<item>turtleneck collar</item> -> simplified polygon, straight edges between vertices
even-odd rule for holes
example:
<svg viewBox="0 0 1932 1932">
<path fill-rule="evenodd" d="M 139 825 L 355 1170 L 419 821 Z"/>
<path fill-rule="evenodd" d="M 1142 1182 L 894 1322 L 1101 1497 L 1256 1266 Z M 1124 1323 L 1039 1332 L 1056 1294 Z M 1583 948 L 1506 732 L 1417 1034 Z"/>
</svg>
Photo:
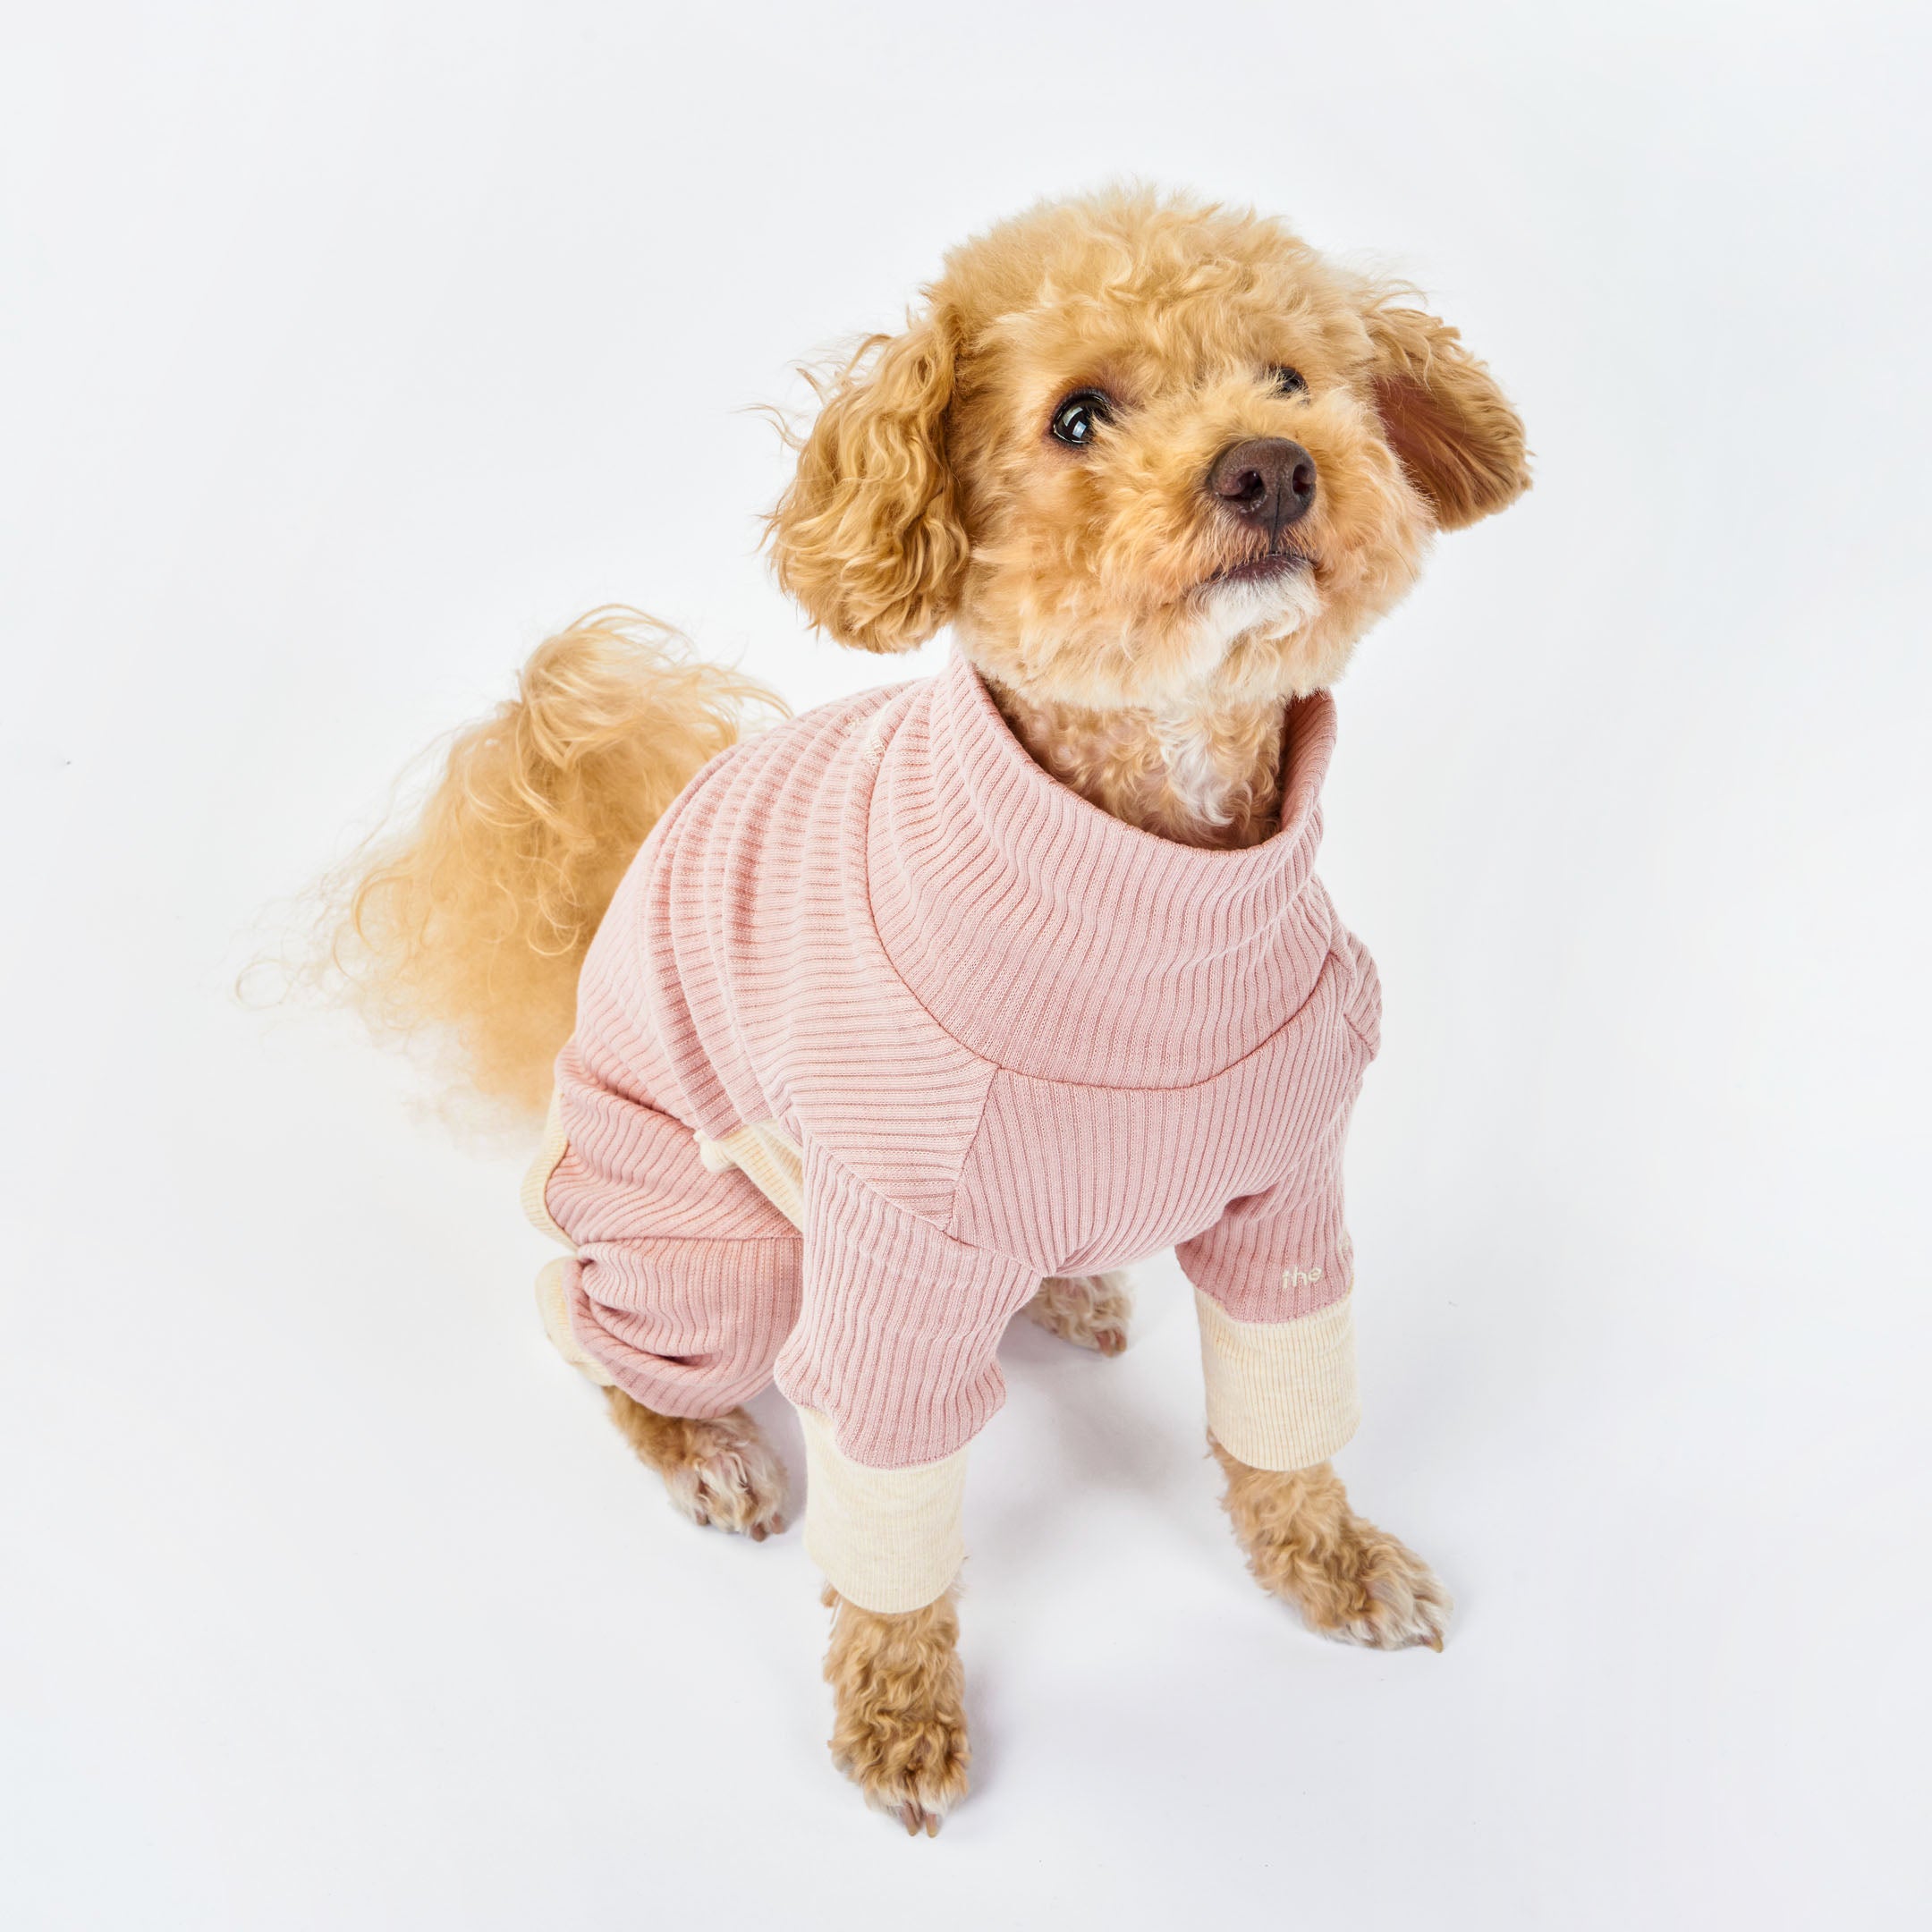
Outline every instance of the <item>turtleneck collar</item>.
<svg viewBox="0 0 1932 1932">
<path fill-rule="evenodd" d="M 1312 989 L 1329 950 L 1334 918 L 1311 871 L 1320 835 L 1318 795 L 1336 737 L 1334 700 L 1321 692 L 1290 706 L 1280 829 L 1261 845 L 1233 851 L 1183 846 L 1115 819 L 1045 772 L 1013 735 L 972 665 L 958 654 L 911 704 L 882 749 L 869 812 L 868 872 L 874 921 L 896 972 L 938 1023 L 977 1054 L 1032 1077 L 1108 1086 L 1171 1088 L 1204 1080 L 1246 1055 L 1292 1018 Z"/>
</svg>

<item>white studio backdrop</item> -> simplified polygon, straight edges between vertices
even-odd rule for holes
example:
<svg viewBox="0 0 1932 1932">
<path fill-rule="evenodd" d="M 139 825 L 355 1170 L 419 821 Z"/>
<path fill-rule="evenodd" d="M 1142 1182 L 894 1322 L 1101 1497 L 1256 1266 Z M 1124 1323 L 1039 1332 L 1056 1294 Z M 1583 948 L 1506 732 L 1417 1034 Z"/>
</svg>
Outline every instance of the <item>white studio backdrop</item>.
<svg viewBox="0 0 1932 1932">
<path fill-rule="evenodd" d="M 242 5 L 10 8 L 0 55 L 0 565 L 8 1003 L 0 1475 L 0 1921 L 11 1927 L 439 1927 L 1289 1924 L 1540 1928 L 1901 1924 L 1924 1896 L 1927 1030 L 1925 16 L 1902 5 L 1052 6 Z M 863 659 L 808 635 L 755 554 L 785 458 L 755 404 L 803 402 L 792 360 L 897 320 L 946 244 L 1031 200 L 1131 174 L 1284 213 L 1320 246 L 1414 278 L 1497 370 L 1530 423 L 1538 487 L 1501 520 L 1453 539 L 1347 677 L 1323 872 L 1383 968 L 1388 1022 L 1350 1150 L 1368 1419 L 1341 1464 L 1360 1505 L 1435 1561 L 1461 1602 L 1446 1652 L 1379 1657 L 1319 1643 L 1246 1580 L 1202 1459 L 1191 1320 L 1170 1257 L 1142 1269 L 1137 1344 L 1113 1364 L 1016 1334 L 1008 1406 L 976 1452 L 965 1624 L 979 1789 L 935 1844 L 899 1840 L 830 1771 L 816 1580 L 794 1536 L 758 1549 L 682 1527 L 538 1334 L 528 1284 L 545 1251 L 513 1208 L 520 1149 L 453 1136 L 342 1018 L 245 1011 L 232 984 L 284 902 L 363 827 L 411 752 L 495 700 L 544 631 L 606 599 L 638 602 L 805 705 L 938 664 Z"/>
</svg>

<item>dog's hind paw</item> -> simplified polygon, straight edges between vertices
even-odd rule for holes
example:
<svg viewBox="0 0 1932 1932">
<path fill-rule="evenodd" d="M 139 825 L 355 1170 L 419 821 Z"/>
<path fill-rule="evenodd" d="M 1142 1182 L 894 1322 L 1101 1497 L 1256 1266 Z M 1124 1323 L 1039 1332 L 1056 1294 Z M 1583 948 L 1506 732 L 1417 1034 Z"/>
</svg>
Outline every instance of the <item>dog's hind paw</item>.
<svg viewBox="0 0 1932 1932">
<path fill-rule="evenodd" d="M 695 1523 L 744 1534 L 757 1542 L 784 1530 L 788 1487 L 784 1465 L 765 1440 L 754 1419 L 741 1408 L 712 1419 L 661 1417 L 614 1388 L 606 1392 L 613 1416 L 640 1458 L 661 1476 L 673 1507 Z"/>
<path fill-rule="evenodd" d="M 1022 1311 L 1038 1325 L 1066 1340 L 1106 1356 L 1114 1356 L 1125 1349 L 1132 1308 L 1129 1276 L 1123 1271 L 1112 1271 L 1100 1275 L 1046 1277 Z"/>
<path fill-rule="evenodd" d="M 738 1411 L 711 1422 L 694 1425 L 687 1460 L 665 1472 L 665 1488 L 674 1507 L 698 1524 L 744 1534 L 759 1542 L 785 1528 L 786 1478 L 784 1466 L 755 1428 L 741 1426 Z"/>
</svg>

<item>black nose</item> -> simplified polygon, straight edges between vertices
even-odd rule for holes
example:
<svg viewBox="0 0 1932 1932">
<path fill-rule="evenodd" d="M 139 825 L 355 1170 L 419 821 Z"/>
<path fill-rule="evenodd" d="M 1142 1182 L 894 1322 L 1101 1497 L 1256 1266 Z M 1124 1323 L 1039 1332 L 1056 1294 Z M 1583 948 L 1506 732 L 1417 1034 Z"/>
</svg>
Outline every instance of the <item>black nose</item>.
<svg viewBox="0 0 1932 1932">
<path fill-rule="evenodd" d="M 1255 438 L 1238 443 L 1223 451 L 1211 465 L 1208 478 L 1208 488 L 1242 521 L 1272 533 L 1303 518 L 1313 505 L 1317 491 L 1317 469 L 1311 455 L 1301 444 L 1284 438 Z"/>
</svg>

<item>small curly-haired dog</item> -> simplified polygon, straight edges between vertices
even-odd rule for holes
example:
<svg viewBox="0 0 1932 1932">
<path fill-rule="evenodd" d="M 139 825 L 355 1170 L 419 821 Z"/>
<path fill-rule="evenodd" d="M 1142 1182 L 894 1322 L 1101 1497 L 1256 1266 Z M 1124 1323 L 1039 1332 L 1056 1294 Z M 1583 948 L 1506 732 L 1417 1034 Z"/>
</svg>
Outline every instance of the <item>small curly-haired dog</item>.
<svg viewBox="0 0 1932 1932">
<path fill-rule="evenodd" d="M 1335 269 L 1273 219 L 1137 191 L 1041 207 L 955 250 L 902 335 L 871 339 L 829 378 L 767 533 L 779 581 L 835 640 L 877 653 L 911 649 L 949 623 L 959 648 L 945 673 L 785 722 L 783 705 L 632 611 L 597 612 L 538 650 L 512 703 L 459 738 L 418 823 L 356 860 L 337 883 L 332 955 L 379 1021 L 453 1036 L 475 1088 L 550 1117 L 525 1206 L 570 1251 L 545 1271 L 539 1296 L 556 1345 L 604 1388 L 617 1427 L 692 1521 L 762 1538 L 786 1527 L 787 1472 L 741 1405 L 774 1378 L 800 1408 L 809 1452 L 808 1545 L 830 1580 L 835 1759 L 873 1803 L 928 1833 L 965 1792 L 968 1756 L 953 1597 L 964 1446 L 1000 1403 L 997 1337 L 1015 1312 L 1107 1355 L 1125 1345 L 1131 1309 L 1120 1264 L 1172 1244 L 1198 1291 L 1211 1445 L 1253 1574 L 1325 1634 L 1379 1648 L 1442 1643 L 1449 1599 L 1427 1564 L 1354 1513 L 1327 1459 L 1355 1424 L 1341 1146 L 1379 1012 L 1373 968 L 1311 873 L 1336 681 L 1360 634 L 1410 589 L 1432 537 L 1503 509 L 1528 486 L 1521 424 L 1456 332 L 1394 289 Z"/>
</svg>

